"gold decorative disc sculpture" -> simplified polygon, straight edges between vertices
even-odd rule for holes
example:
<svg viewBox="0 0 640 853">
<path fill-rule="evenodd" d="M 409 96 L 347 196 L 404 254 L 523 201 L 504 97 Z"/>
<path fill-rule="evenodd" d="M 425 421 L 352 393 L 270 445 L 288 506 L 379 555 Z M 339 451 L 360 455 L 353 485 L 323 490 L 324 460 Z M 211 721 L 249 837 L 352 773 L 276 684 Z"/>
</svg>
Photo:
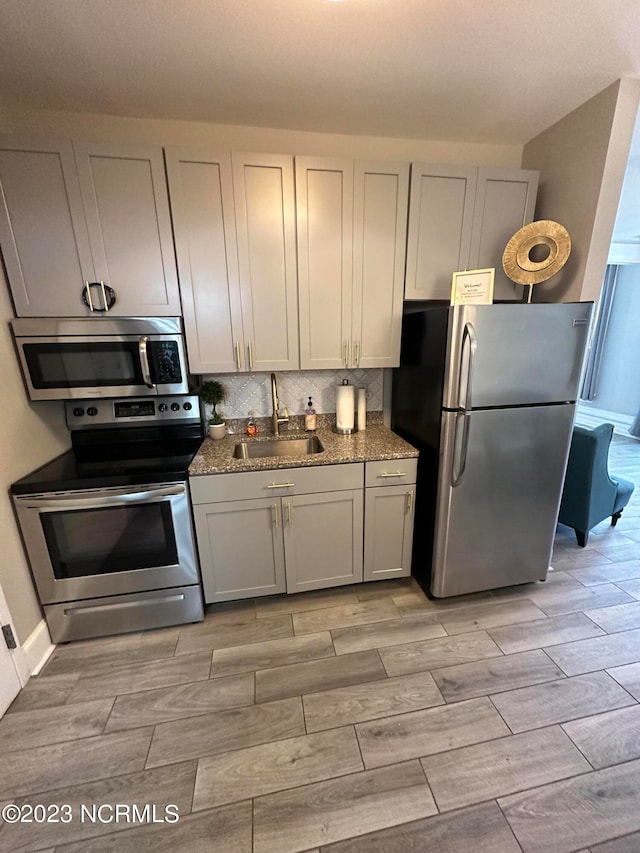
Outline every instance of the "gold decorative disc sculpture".
<svg viewBox="0 0 640 853">
<path fill-rule="evenodd" d="M 505 274 L 516 283 L 529 286 L 528 302 L 531 302 L 533 285 L 547 280 L 560 271 L 567 261 L 571 251 L 571 239 L 566 229 L 558 223 L 550 220 L 538 220 L 526 225 L 516 232 L 509 241 L 504 251 L 502 261 Z M 530 256 L 533 249 L 538 246 L 548 246 L 549 255 L 543 261 L 533 261 Z"/>
</svg>

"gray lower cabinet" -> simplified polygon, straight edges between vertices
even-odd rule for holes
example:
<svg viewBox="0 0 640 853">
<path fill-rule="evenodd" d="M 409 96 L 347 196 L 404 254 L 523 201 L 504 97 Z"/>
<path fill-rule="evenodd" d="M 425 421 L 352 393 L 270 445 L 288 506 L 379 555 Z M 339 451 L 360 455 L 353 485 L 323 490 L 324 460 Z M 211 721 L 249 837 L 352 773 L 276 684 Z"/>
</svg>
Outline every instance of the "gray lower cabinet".
<svg viewBox="0 0 640 853">
<path fill-rule="evenodd" d="M 412 458 L 398 460 L 367 462 L 365 471 L 364 580 L 370 581 L 410 575 L 414 521 L 415 487 L 417 476 L 417 460 Z"/>
<path fill-rule="evenodd" d="M 209 603 L 286 592 L 284 543 L 282 535 L 280 500 L 257 499 L 197 505 L 193 508 L 205 601 Z"/>
<path fill-rule="evenodd" d="M 364 581 L 370 581 L 409 576 L 411 571 L 411 561 L 414 520 L 414 486 L 410 485 L 404 486 L 385 486 L 366 489 L 365 508 Z"/>
<path fill-rule="evenodd" d="M 284 531 L 287 589 L 291 593 L 360 582 L 363 578 L 363 490 L 356 490 L 304 495 L 282 499 L 284 510 Z"/>
<path fill-rule="evenodd" d="M 206 603 L 287 592 L 291 593 L 360 582 L 363 578 L 364 463 L 194 477 L 191 482 L 196 534 Z"/>
</svg>

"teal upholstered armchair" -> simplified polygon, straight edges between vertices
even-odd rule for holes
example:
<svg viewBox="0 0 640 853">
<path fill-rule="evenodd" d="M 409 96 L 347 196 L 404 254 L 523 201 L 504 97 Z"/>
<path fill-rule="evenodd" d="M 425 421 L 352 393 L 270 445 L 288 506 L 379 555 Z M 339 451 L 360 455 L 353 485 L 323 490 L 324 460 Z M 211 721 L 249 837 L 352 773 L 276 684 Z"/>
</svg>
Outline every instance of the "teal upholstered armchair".
<svg viewBox="0 0 640 853">
<path fill-rule="evenodd" d="M 608 472 L 608 453 L 614 427 L 612 423 L 604 423 L 592 429 L 578 426 L 574 427 L 558 521 L 575 529 L 578 545 L 585 547 L 590 529 L 609 516 L 615 526 L 635 487 L 633 483 L 621 477 L 610 476 Z"/>
</svg>

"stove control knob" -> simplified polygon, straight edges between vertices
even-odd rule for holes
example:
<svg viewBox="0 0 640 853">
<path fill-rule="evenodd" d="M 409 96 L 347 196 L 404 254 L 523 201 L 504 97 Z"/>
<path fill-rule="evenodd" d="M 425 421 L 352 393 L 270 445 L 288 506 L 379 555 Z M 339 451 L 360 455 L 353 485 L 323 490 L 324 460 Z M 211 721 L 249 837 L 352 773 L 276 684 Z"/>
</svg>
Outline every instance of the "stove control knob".
<svg viewBox="0 0 640 853">
<path fill-rule="evenodd" d="M 174 403 L 171 404 L 171 410 L 175 412 L 180 410 L 180 406 L 179 404 L 174 402 Z"/>
<path fill-rule="evenodd" d="M 186 411 L 190 411 L 192 408 L 192 404 L 189 402 L 185 402 L 183 405 L 183 409 Z"/>
<path fill-rule="evenodd" d="M 98 410 L 96 407 L 92 406 L 87 408 L 86 413 L 87 415 L 91 416 L 95 416 L 98 414 Z"/>
<path fill-rule="evenodd" d="M 163 413 L 167 411 L 167 404 L 163 403 L 160 403 L 158 406 L 158 410 Z"/>
<path fill-rule="evenodd" d="M 78 407 L 73 409 L 73 415 L 76 417 L 81 417 L 85 414 L 85 410 L 82 408 Z"/>
</svg>

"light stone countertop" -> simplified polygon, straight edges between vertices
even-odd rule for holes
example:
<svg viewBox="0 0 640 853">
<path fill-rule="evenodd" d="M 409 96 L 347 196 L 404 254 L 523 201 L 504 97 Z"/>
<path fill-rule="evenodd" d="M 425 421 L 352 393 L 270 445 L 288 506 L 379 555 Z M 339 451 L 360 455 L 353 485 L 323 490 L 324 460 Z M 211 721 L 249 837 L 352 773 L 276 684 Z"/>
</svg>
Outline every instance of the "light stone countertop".
<svg viewBox="0 0 640 853">
<path fill-rule="evenodd" d="M 316 434 L 324 448 L 322 452 L 308 456 L 268 457 L 249 459 L 234 459 L 232 455 L 236 444 L 241 441 L 256 442 L 274 440 L 272 435 L 261 435 L 253 439 L 241 434 L 229 435 L 220 440 L 205 439 L 189 468 L 189 476 L 193 476 L 226 473 L 256 471 L 388 460 L 419 457 L 418 450 L 383 425 L 370 425 L 366 430 L 347 436 L 339 435 L 329 428 L 320 428 L 314 432 L 290 431 L 282 435 L 281 440 L 307 438 Z"/>
</svg>

